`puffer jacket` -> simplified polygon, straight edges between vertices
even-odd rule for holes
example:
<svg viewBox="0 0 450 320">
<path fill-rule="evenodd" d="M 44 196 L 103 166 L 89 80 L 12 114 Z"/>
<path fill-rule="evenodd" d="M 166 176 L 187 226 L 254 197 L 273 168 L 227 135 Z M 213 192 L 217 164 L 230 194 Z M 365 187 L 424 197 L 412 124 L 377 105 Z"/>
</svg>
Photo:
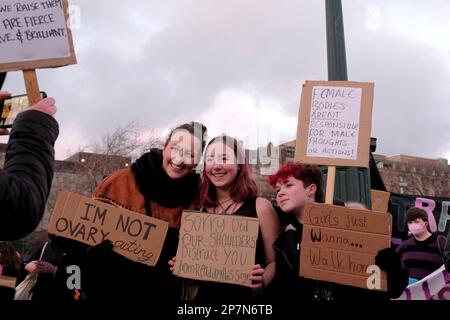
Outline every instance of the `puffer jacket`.
<svg viewBox="0 0 450 320">
<path fill-rule="evenodd" d="M 54 144 L 59 132 L 58 124 L 54 118 L 42 112 L 34 110 L 30 110 L 19 114 L 14 123 L 6 150 L 4 169 L 0 171 L 0 240 L 12 240 L 24 237 L 35 229 L 42 217 L 45 209 L 45 204 L 49 194 L 53 177 L 54 165 Z"/>
</svg>

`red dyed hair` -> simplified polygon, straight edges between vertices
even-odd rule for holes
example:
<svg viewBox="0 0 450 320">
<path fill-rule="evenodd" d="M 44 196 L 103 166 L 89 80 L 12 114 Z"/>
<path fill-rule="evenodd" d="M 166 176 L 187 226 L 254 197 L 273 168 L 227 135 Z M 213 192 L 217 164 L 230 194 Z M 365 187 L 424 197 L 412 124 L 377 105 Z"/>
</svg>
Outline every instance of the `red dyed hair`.
<svg viewBox="0 0 450 320">
<path fill-rule="evenodd" d="M 284 182 L 291 176 L 298 180 L 301 180 L 303 183 L 305 188 L 312 184 L 316 184 L 317 188 L 315 195 L 315 202 L 323 202 L 323 191 L 322 182 L 323 184 L 322 174 L 318 167 L 310 165 L 303 165 L 297 162 L 289 162 L 279 168 L 277 172 L 269 177 L 268 180 L 269 184 L 274 188 L 279 181 Z"/>
<path fill-rule="evenodd" d="M 242 146 L 235 138 L 224 135 L 221 135 L 213 138 L 207 145 L 205 153 L 206 154 L 209 147 L 211 145 L 215 142 L 220 142 L 229 147 L 234 151 L 235 158 L 238 163 L 238 172 L 230 192 L 230 197 L 237 202 L 245 201 L 246 199 L 256 197 L 258 193 L 258 188 L 255 182 L 251 176 L 251 170 L 248 163 L 248 160 L 245 156 L 244 151 Z M 199 194 L 199 198 L 198 202 L 200 207 L 212 207 L 218 205 L 215 187 L 209 180 L 204 169 L 203 171 L 202 182 Z"/>
</svg>

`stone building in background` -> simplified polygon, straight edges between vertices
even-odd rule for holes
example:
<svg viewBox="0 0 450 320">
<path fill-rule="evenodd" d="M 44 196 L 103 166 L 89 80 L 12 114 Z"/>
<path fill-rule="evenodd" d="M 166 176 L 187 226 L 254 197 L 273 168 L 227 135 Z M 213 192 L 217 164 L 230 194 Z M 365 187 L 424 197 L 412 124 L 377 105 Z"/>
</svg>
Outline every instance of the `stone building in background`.
<svg viewBox="0 0 450 320">
<path fill-rule="evenodd" d="M 443 197 L 450 197 L 450 168 L 447 159 L 430 159 L 404 155 L 398 155 L 389 157 L 381 155 L 374 154 L 375 161 L 388 191 L 394 193 L 428 196 Z M 262 164 L 252 165 L 253 172 L 260 187 L 262 196 L 274 201 L 274 194 L 267 182 L 267 175 L 274 172 L 273 168 L 269 170 L 270 166 Z M 294 160 L 295 150 L 295 140 L 278 145 L 279 163 L 281 165 Z"/>
<path fill-rule="evenodd" d="M 450 168 L 447 159 L 430 159 L 404 155 L 399 155 L 388 157 L 381 155 L 374 155 L 375 160 L 379 171 L 383 179 L 388 191 L 402 194 L 419 195 L 441 197 L 450 197 Z"/>
</svg>

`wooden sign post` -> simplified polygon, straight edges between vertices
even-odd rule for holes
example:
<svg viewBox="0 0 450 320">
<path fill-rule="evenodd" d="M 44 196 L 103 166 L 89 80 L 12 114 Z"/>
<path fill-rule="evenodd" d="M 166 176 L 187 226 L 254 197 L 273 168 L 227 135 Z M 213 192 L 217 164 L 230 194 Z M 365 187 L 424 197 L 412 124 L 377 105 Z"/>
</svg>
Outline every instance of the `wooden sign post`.
<svg viewBox="0 0 450 320">
<path fill-rule="evenodd" d="M 35 69 L 29 69 L 23 71 L 24 79 L 27 93 L 28 97 L 28 101 L 30 106 L 35 104 L 41 100 L 40 93 L 39 85 Z"/>
<path fill-rule="evenodd" d="M 0 72 L 23 70 L 25 84 L 30 105 L 34 104 L 40 100 L 39 87 L 35 70 L 37 68 L 58 67 L 76 63 L 71 31 L 67 23 L 69 19 L 68 12 L 68 0 L 37 1 L 33 0 L 2 0 L 0 6 Z"/>
<path fill-rule="evenodd" d="M 335 181 L 336 171 L 336 167 L 334 166 L 328 166 L 327 180 L 326 187 L 326 192 L 325 203 L 328 204 L 333 204 L 334 192 Z"/>
</svg>

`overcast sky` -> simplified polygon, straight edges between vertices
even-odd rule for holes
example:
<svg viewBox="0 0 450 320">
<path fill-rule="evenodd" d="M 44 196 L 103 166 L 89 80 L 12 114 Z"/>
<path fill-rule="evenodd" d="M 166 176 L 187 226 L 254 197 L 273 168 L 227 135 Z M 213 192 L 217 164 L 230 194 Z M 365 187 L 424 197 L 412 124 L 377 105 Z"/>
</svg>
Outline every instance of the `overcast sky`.
<svg viewBox="0 0 450 320">
<path fill-rule="evenodd" d="M 301 86 L 307 80 L 327 80 L 325 17 L 325 0 L 228 0 L 224 1 L 198 0 L 149 1 L 71 0 L 75 14 L 74 43 L 79 64 L 58 69 L 38 70 L 40 88 L 56 98 L 61 132 L 56 145 L 57 159 L 65 159 L 70 151 L 100 140 L 101 136 L 130 121 L 138 120 L 145 130 L 162 130 L 190 120 L 203 121 L 208 127 L 210 137 L 223 132 L 239 137 L 250 147 L 272 141 L 276 144 L 295 139 Z M 349 80 L 375 82 L 372 136 L 379 138 L 376 153 L 386 155 L 405 154 L 430 158 L 450 158 L 450 0 L 366 0 L 362 1 L 342 0 Z M 25 91 L 21 72 L 10 72 L 3 88 L 17 95 Z"/>
</svg>

